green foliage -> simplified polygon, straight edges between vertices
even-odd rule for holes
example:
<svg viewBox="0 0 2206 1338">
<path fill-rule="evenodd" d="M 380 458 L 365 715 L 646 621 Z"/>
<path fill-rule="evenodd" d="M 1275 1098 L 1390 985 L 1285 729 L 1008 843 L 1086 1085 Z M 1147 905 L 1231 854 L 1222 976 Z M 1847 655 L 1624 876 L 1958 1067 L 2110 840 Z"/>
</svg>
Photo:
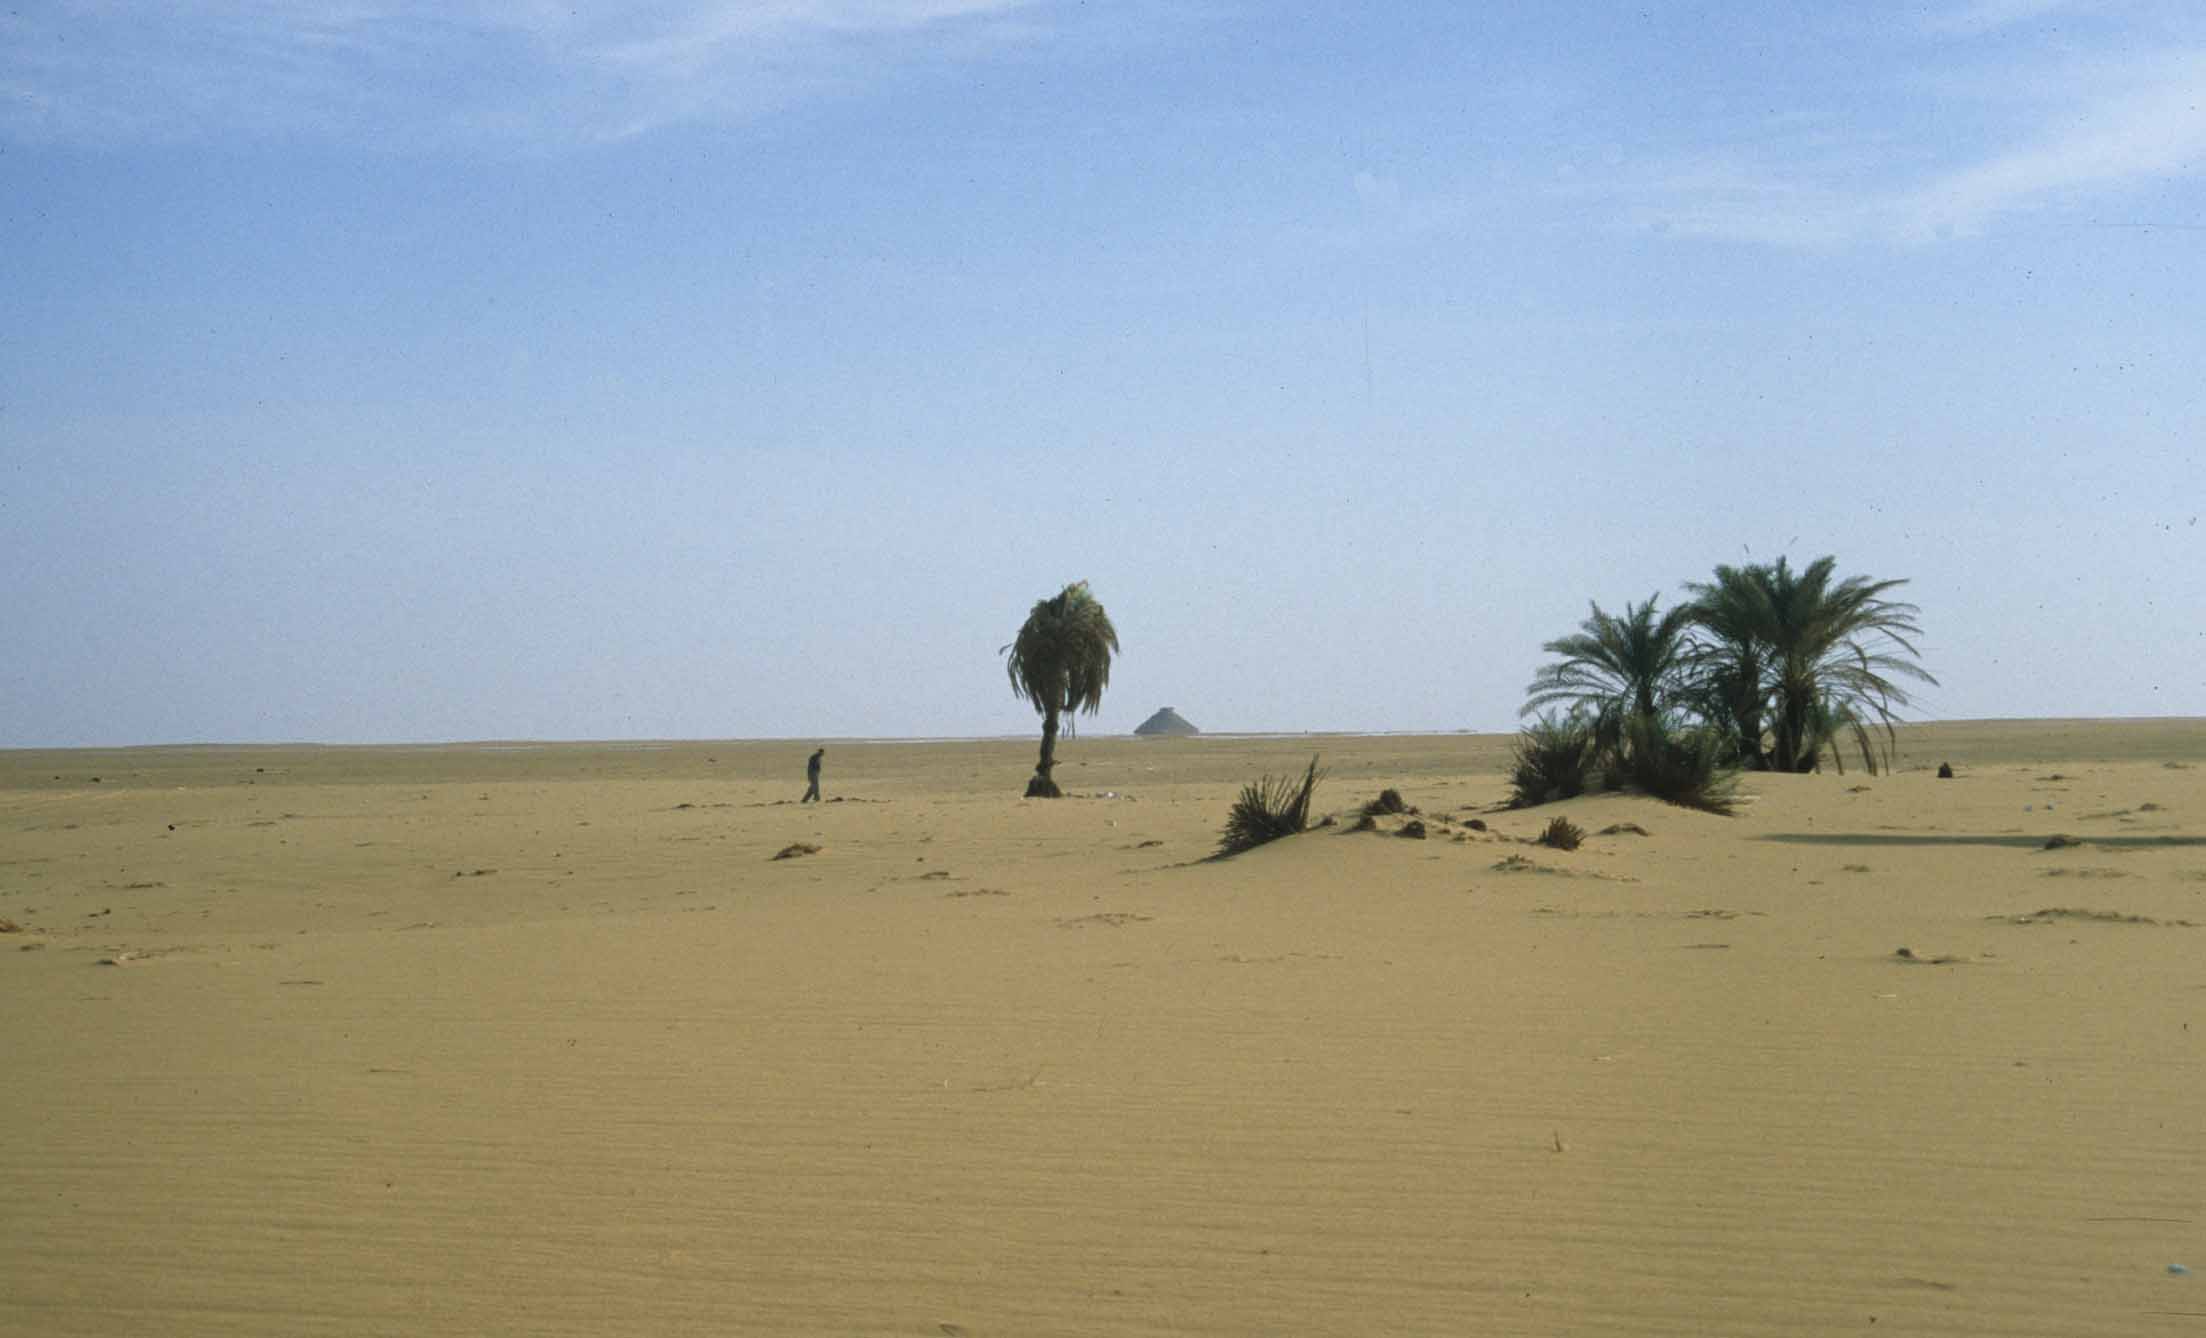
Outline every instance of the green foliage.
<svg viewBox="0 0 2206 1338">
<path fill-rule="evenodd" d="M 1061 793 L 1051 777 L 1061 719 L 1079 711 L 1096 713 L 1109 680 L 1112 658 L 1119 648 L 1118 636 L 1106 612 L 1083 581 L 1067 585 L 1058 595 L 1037 602 L 1013 642 L 1006 646 L 1008 675 L 1015 695 L 1032 703 L 1043 718 L 1043 732 L 1037 768 L 1027 787 L 1027 797 L 1057 798 Z"/>
<path fill-rule="evenodd" d="M 1598 781 L 1612 789 L 1629 785 L 1693 806 L 1728 812 L 1738 767 L 1805 773 L 1856 755 L 1871 773 L 1891 766 L 1898 714 L 1912 704 L 1905 685 L 1937 681 L 1919 665 L 1917 607 L 1891 597 L 1906 581 L 1835 576 L 1835 559 L 1827 555 L 1797 570 L 1783 556 L 1771 563 L 1716 567 L 1709 581 L 1687 583 L 1688 603 L 1659 615 L 1655 598 L 1611 617 L 1596 604 L 1578 634 L 1546 643 L 1543 650 L 1563 658 L 1542 668 L 1530 684 L 1524 713 L 1560 705 L 1588 727 Z M 1576 793 L 1572 751 L 1559 739 L 1555 722 L 1544 719 L 1540 739 L 1521 739 L 1510 783 L 1519 806 Z"/>
<path fill-rule="evenodd" d="M 1933 684 L 1937 681 L 1915 663 L 1916 606 L 1883 598 L 1905 582 L 1851 577 L 1833 584 L 1834 558 L 1823 557 L 1795 575 L 1784 560 L 1759 570 L 1769 609 L 1765 635 L 1770 643 L 1775 673 L 1772 766 L 1779 770 L 1813 771 L 1824 750 L 1845 735 L 1858 745 L 1865 767 L 1875 773 L 1880 760 L 1889 765 L 1895 709 L 1911 704 L 1894 674 Z M 1870 730 L 1881 725 L 1881 747 Z"/>
<path fill-rule="evenodd" d="M 1709 724 L 1726 732 L 1731 754 L 1742 765 L 1760 770 L 1768 765 L 1762 742 L 1771 688 L 1768 668 L 1767 605 L 1757 567 L 1737 568 L 1718 564 L 1711 582 L 1686 584 L 1694 624 L 1682 665 L 1681 704 Z"/>
<path fill-rule="evenodd" d="M 1593 767 L 1597 752 L 1596 730 L 1592 722 L 1579 712 L 1559 717 L 1549 712 L 1519 732 L 1509 776 L 1512 807 L 1528 807 L 1578 796 L 1586 790 L 1587 774 Z"/>
<path fill-rule="evenodd" d="M 1290 776 L 1276 779 L 1267 775 L 1258 782 L 1246 785 L 1229 813 L 1216 857 L 1227 857 L 1306 830 L 1313 792 L 1324 775 L 1314 755 L 1304 777 L 1298 781 Z"/>
<path fill-rule="evenodd" d="M 1118 637 L 1105 609 L 1093 596 L 1084 580 L 1067 585 L 1058 595 L 1037 602 L 1015 638 L 1007 647 L 1007 672 L 1015 695 L 1032 703 L 1039 713 L 1084 711 L 1092 715 L 1097 711 L 1109 679 L 1112 657 L 1119 649 Z"/>
<path fill-rule="evenodd" d="M 1618 760 L 1621 772 L 1632 786 L 1651 796 L 1683 806 L 1729 816 L 1735 809 L 1739 770 L 1730 760 L 1730 739 L 1720 727 L 1708 725 L 1680 727 L 1659 717 L 1641 716 L 1628 722 Z"/>
<path fill-rule="evenodd" d="M 1834 579 L 1835 559 L 1827 555 L 1795 572 L 1786 558 L 1743 568 L 1717 567 L 1714 582 L 1688 585 L 1701 637 L 1686 662 L 1701 686 L 1699 697 L 1720 699 L 1743 761 L 1781 771 L 1812 772 L 1826 755 L 1843 770 L 1842 747 L 1850 741 L 1870 772 L 1890 765 L 1897 711 L 1912 704 L 1900 678 L 1935 685 L 1936 680 L 1917 663 L 1918 607 L 1888 598 L 1905 580 Z"/>
<path fill-rule="evenodd" d="M 1681 658 L 1688 648 L 1684 636 L 1693 616 L 1688 605 L 1657 616 L 1658 595 L 1641 605 L 1626 604 L 1623 617 L 1608 615 L 1595 602 L 1579 633 L 1545 643 L 1542 650 L 1564 658 L 1541 668 L 1530 685 L 1520 716 L 1558 706 L 1592 717 L 1602 745 L 1613 743 L 1624 720 L 1635 714 L 1650 714 L 1669 709 L 1680 680 Z"/>
</svg>

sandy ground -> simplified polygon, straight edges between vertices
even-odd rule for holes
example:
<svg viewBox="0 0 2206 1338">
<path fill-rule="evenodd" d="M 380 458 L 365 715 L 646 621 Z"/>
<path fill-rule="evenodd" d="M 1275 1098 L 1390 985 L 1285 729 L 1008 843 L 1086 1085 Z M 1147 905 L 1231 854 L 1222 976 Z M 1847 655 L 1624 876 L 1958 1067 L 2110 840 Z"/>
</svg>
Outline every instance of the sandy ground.
<svg viewBox="0 0 2206 1338">
<path fill-rule="evenodd" d="M 1073 740 L 1058 803 L 1021 800 L 1033 744 L 828 745 L 825 805 L 795 806 L 809 744 L 0 752 L 0 1303 L 5 1334 L 887 1334 L 2201 1334 L 2206 1324 L 2206 923 L 2206 722 L 1967 723 L 1910 730 L 1899 774 L 1749 778 L 1743 812 L 1728 820 L 1621 795 L 1500 813 L 1505 738 Z M 1344 813 L 1390 785 L 1423 810 L 1428 840 L 1321 829 L 1226 862 L 1203 862 L 1237 786 L 1320 753 L 1332 769 L 1319 808 Z M 1574 853 L 1525 844 L 1554 811 L 1597 833 Z"/>
</svg>

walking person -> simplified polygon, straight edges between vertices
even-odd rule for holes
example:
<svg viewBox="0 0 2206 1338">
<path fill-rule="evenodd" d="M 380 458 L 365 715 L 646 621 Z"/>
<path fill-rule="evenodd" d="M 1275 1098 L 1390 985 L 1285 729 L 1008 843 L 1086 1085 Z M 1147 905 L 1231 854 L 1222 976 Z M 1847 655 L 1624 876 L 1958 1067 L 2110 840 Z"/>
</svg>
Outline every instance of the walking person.
<svg viewBox="0 0 2206 1338">
<path fill-rule="evenodd" d="M 807 766 L 808 788 L 800 802 L 820 801 L 820 778 L 824 753 L 824 745 L 810 756 Z"/>
</svg>

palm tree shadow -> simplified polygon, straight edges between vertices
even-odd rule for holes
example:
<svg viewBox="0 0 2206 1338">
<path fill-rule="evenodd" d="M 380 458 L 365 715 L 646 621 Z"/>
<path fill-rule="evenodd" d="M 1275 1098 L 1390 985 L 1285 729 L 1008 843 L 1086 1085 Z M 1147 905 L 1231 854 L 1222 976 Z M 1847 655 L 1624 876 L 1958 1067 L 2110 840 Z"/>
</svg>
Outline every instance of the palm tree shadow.
<svg viewBox="0 0 2206 1338">
<path fill-rule="evenodd" d="M 1750 839 L 1784 844 L 1850 847 L 1897 847 L 1986 846 L 2026 849 L 2044 849 L 2048 838 L 2043 835 L 2009 834 L 1833 833 L 1777 832 L 1756 835 Z M 2206 846 L 2206 836 L 2134 836 L 2081 836 L 2079 844 L 2118 849 L 2140 849 Z"/>
</svg>

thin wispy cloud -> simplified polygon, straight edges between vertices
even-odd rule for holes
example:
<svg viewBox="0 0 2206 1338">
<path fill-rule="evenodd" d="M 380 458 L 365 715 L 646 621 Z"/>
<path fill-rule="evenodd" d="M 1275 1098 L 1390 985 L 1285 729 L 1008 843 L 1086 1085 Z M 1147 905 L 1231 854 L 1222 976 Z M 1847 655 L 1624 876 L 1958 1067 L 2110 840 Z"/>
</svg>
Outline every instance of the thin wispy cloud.
<svg viewBox="0 0 2206 1338">
<path fill-rule="evenodd" d="M 823 91 L 848 90 L 929 60 L 969 59 L 1031 35 L 1050 0 L 659 0 L 576 9 L 543 3 L 439 3 L 435 0 L 193 0 L 151 8 L 74 2 L 19 8 L 0 18 L 0 134 L 28 140 L 116 142 L 234 137 L 366 137 L 437 141 L 504 138 L 543 143 L 612 139 L 693 118 L 741 118 Z"/>
<path fill-rule="evenodd" d="M 2143 79 L 2134 88 L 2068 109 L 2059 123 L 2033 139 L 1985 160 L 1948 173 L 1893 202 L 1893 220 L 1904 233 L 1974 232 L 2001 216 L 2067 203 L 2088 203 L 2146 182 L 2206 173 L 2206 51 L 2169 60 L 2156 78 Z"/>
<path fill-rule="evenodd" d="M 1978 66 L 1968 78 L 1919 79 L 1907 94 L 1930 99 L 1903 123 L 1921 127 L 1911 135 L 1856 129 L 1850 142 L 1783 129 L 1656 157 L 1611 176 L 1595 189 L 1616 204 L 1625 223 L 1684 235 L 1777 246 L 1824 247 L 1865 241 L 1905 244 L 1968 236 L 2020 217 L 2112 207 L 2148 187 L 2206 176 L 2206 43 L 2117 59 L 2082 51 L 2057 62 L 2015 62 L 1990 73 Z M 2054 4 L 2009 0 L 1972 6 L 1977 32 L 1994 16 L 2050 12 Z M 1966 137 L 1945 129 L 1956 118 L 1972 126 Z"/>
</svg>

